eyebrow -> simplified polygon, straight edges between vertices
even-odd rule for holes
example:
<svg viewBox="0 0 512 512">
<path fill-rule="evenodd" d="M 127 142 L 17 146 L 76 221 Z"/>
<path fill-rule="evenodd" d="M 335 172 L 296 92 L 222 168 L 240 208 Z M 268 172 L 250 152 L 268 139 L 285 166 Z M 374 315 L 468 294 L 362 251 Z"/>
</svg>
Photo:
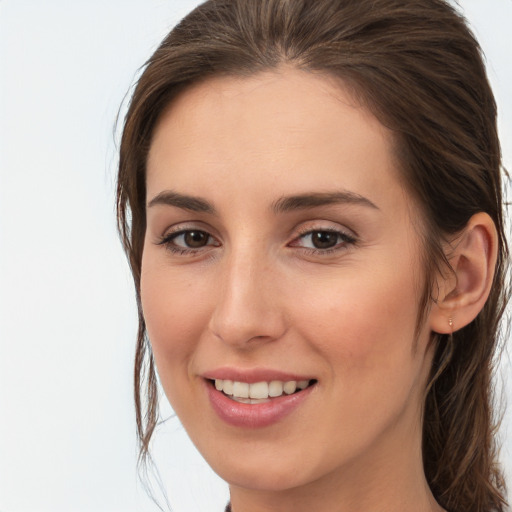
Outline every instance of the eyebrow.
<svg viewBox="0 0 512 512">
<path fill-rule="evenodd" d="M 380 209 L 371 201 L 363 196 L 350 191 L 338 191 L 325 193 L 308 193 L 281 197 L 272 204 L 271 209 L 276 214 L 300 210 L 310 209 L 322 206 L 336 204 L 354 204 L 363 206 L 378 210 Z M 183 194 L 170 190 L 165 190 L 156 195 L 148 204 L 148 208 L 157 205 L 167 205 L 194 212 L 205 213 L 216 215 L 216 210 L 212 204 L 203 198 Z"/>
<path fill-rule="evenodd" d="M 175 206 L 175 207 L 194 212 L 206 213 L 215 215 L 216 211 L 212 204 L 205 200 L 199 197 L 191 196 L 182 194 L 169 190 L 165 190 L 154 197 L 148 204 L 148 208 L 157 205 L 162 205 Z"/>
<path fill-rule="evenodd" d="M 279 199 L 273 203 L 272 208 L 275 214 L 299 210 L 314 208 L 321 206 L 336 204 L 352 204 L 359 205 L 378 210 L 380 209 L 370 200 L 363 196 L 353 192 L 344 190 L 342 191 L 323 193 L 309 193 L 292 196 L 286 196 Z"/>
</svg>

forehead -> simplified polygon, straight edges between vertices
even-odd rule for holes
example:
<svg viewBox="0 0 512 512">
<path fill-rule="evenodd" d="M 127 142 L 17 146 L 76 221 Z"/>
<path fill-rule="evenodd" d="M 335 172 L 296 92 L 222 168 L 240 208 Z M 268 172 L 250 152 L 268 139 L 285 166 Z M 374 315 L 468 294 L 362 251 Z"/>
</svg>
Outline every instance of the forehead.
<svg viewBox="0 0 512 512">
<path fill-rule="evenodd" d="M 285 130 L 305 136 L 319 134 L 325 137 L 329 132 L 334 138 L 347 137 L 346 123 L 352 123 L 358 117 L 362 122 L 357 124 L 365 129 L 367 138 L 376 135 L 392 145 L 391 132 L 383 127 L 377 120 L 356 98 L 342 81 L 322 73 L 312 73 L 288 67 L 283 67 L 276 70 L 259 73 L 249 77 L 214 77 L 190 86 L 180 93 L 163 112 L 155 128 L 152 143 L 152 154 L 162 125 L 179 125 L 179 133 L 175 133 L 177 143 L 188 134 L 184 129 L 192 129 L 196 134 L 211 137 L 213 129 L 217 138 L 237 135 L 237 142 L 246 141 L 253 147 L 264 134 Z M 265 141 L 270 151 L 271 147 L 269 138 Z M 237 128 L 244 128 L 242 133 Z"/>
<path fill-rule="evenodd" d="M 331 188 L 346 189 L 365 195 L 375 195 L 384 188 L 403 195 L 394 155 L 392 134 L 365 108 L 354 97 L 341 81 L 326 76 L 288 68 L 262 73 L 247 78 L 231 77 L 217 77 L 195 85 L 181 93 L 164 112 L 155 129 L 148 160 L 147 173 L 148 197 L 155 195 L 165 188 L 179 189 L 185 193 L 214 196 L 221 190 L 244 190 L 250 194 L 263 190 L 278 195 L 299 194 L 313 190 L 328 192 Z M 391 207 L 395 199 L 389 197 Z"/>
</svg>

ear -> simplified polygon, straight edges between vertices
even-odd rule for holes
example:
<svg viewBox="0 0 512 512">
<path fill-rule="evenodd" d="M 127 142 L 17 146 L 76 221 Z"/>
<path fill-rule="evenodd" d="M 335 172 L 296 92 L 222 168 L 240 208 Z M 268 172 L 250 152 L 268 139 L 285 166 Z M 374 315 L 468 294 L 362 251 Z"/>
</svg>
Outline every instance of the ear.
<svg viewBox="0 0 512 512">
<path fill-rule="evenodd" d="M 474 320 L 483 307 L 489 295 L 492 284 L 496 264 L 498 239 L 496 227 L 489 215 L 485 213 L 479 213 L 472 216 L 465 228 L 451 243 L 447 255 L 454 272 L 449 271 L 437 277 L 437 287 L 439 294 L 429 314 L 430 327 L 432 331 L 443 334 L 449 334 L 464 327 Z"/>
</svg>

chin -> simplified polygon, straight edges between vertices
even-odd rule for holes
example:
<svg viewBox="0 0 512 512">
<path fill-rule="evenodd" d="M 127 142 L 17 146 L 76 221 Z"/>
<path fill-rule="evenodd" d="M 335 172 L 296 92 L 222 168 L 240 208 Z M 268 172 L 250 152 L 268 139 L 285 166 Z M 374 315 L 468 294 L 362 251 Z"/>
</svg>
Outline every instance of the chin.
<svg viewBox="0 0 512 512">
<path fill-rule="evenodd" d="M 282 446 L 281 450 L 276 450 L 276 443 L 260 443 L 255 442 L 238 449 L 234 443 L 232 452 L 224 444 L 221 451 L 214 453 L 210 450 L 201 451 L 207 462 L 218 475 L 231 486 L 262 492 L 280 492 L 305 486 L 335 472 L 339 461 L 339 457 L 334 461 L 320 449 L 310 453 L 306 450 L 293 450 L 293 446 Z"/>
<path fill-rule="evenodd" d="M 218 468 L 212 466 L 219 476 L 231 486 L 263 492 L 277 492 L 284 491 L 304 485 L 309 482 L 311 476 L 299 473 L 297 473 L 297 467 L 276 467 L 271 461 L 267 461 L 264 466 L 252 467 L 246 467 L 245 463 L 242 467 L 233 464 L 228 467 Z"/>
</svg>

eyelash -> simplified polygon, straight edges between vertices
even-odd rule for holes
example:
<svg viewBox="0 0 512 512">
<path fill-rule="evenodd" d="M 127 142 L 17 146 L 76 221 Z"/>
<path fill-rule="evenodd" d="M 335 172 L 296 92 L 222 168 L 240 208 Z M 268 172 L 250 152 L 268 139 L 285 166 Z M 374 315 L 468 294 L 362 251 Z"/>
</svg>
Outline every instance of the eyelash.
<svg viewBox="0 0 512 512">
<path fill-rule="evenodd" d="M 338 241 L 334 247 L 326 248 L 326 249 L 297 247 L 305 251 L 309 254 L 316 255 L 328 255 L 339 251 L 346 250 L 348 246 L 354 245 L 358 242 L 356 237 L 341 230 L 333 229 L 334 228 L 314 229 L 308 228 L 300 232 L 298 237 L 296 237 L 292 243 L 298 240 L 303 239 L 316 233 L 327 233 L 337 235 Z M 294 245 L 290 246 L 294 248 Z"/>
<path fill-rule="evenodd" d="M 189 255 L 196 254 L 202 250 L 207 247 L 213 246 L 209 244 L 202 247 L 196 249 L 177 246 L 173 241 L 180 236 L 185 235 L 192 232 L 204 234 L 208 237 L 208 241 L 215 238 L 207 232 L 203 230 L 190 228 L 191 229 L 184 229 L 164 235 L 157 244 L 163 246 L 174 254 L 181 255 Z M 212 245 L 215 246 L 219 245 Z"/>
<path fill-rule="evenodd" d="M 347 246 L 354 245 L 358 242 L 356 237 L 343 231 L 334 229 L 313 229 L 309 228 L 302 231 L 288 246 L 301 249 L 309 254 L 316 255 L 328 255 L 342 250 L 346 250 Z M 217 247 L 221 244 L 207 244 L 197 249 L 177 246 L 174 242 L 177 237 L 193 232 L 200 233 L 208 237 L 207 242 L 215 238 L 204 230 L 189 228 L 191 229 L 183 229 L 163 236 L 157 244 L 163 246 L 174 254 L 181 256 L 194 255 L 209 247 Z M 291 244 L 315 233 L 327 233 L 337 235 L 339 242 L 333 247 L 323 249 L 315 248 L 306 248 Z"/>
</svg>

